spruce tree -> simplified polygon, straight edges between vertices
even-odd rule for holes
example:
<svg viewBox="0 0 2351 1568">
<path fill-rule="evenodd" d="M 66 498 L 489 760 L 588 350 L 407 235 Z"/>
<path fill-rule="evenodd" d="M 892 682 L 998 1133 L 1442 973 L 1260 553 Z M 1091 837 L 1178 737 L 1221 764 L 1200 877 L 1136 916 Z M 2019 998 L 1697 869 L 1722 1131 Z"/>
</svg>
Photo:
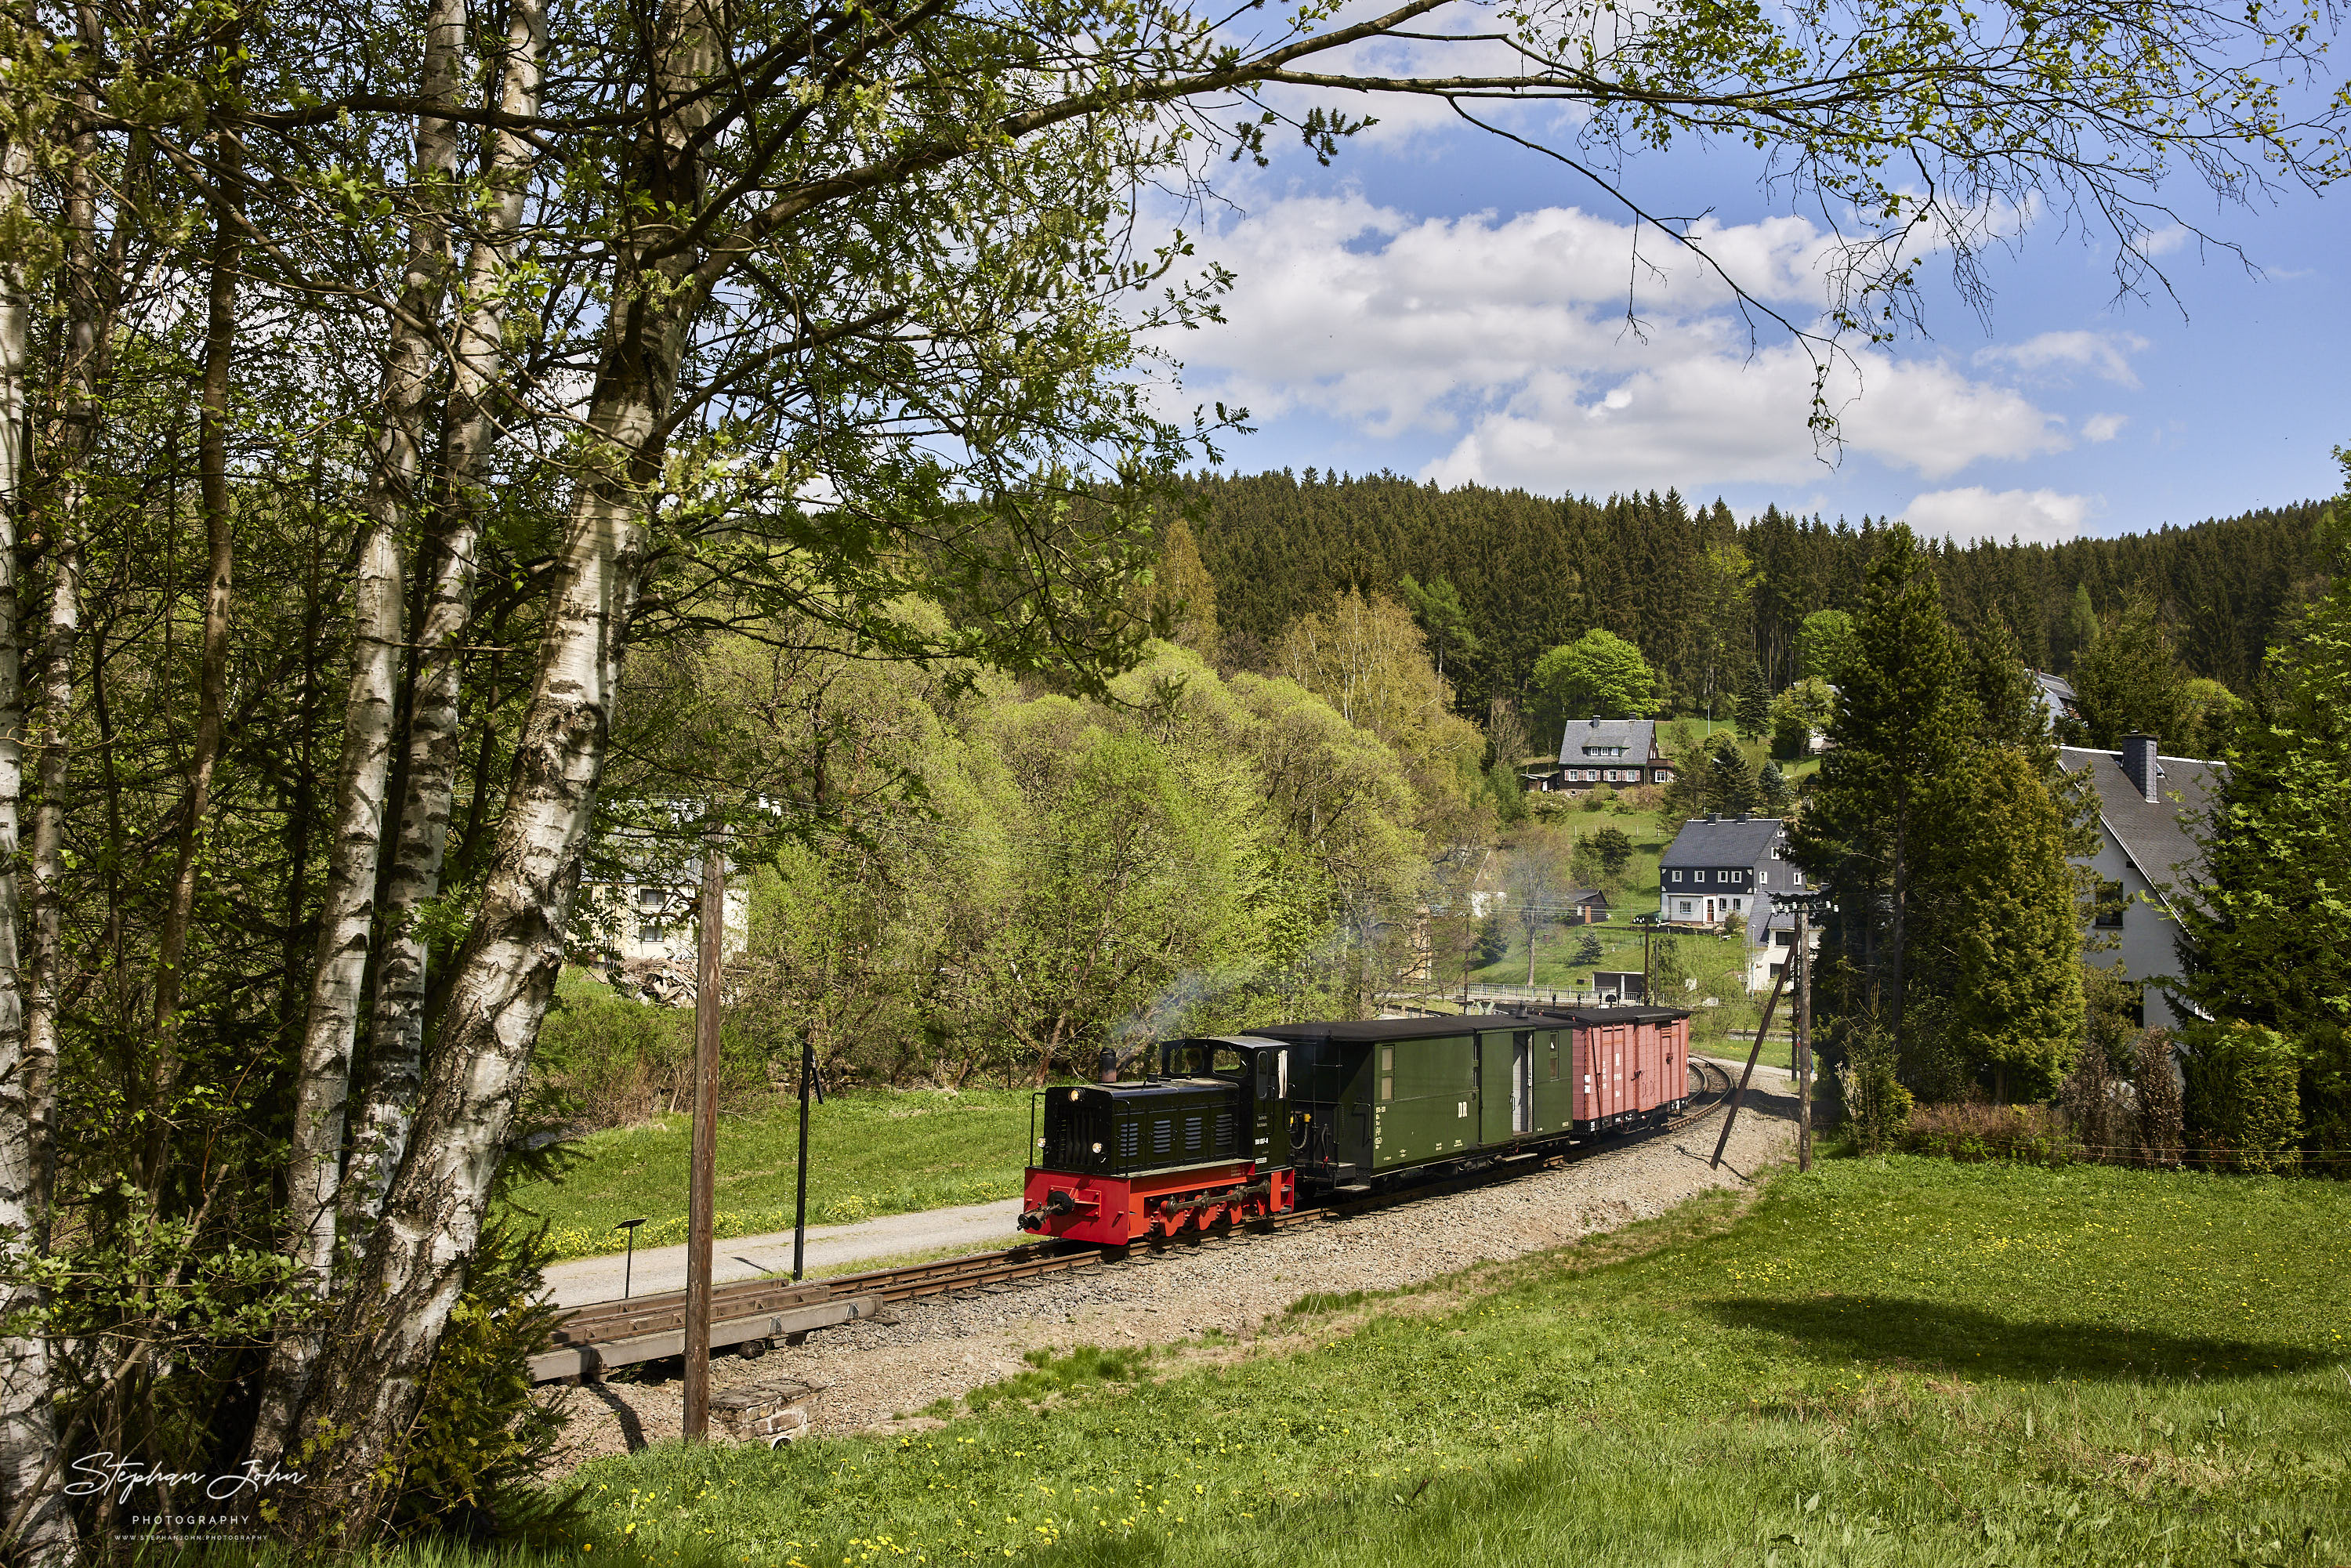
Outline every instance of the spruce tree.
<svg viewBox="0 0 2351 1568">
<path fill-rule="evenodd" d="M 1996 1101 L 2042 1099 L 2053 1092 L 2072 1064 L 2083 1031 L 2082 932 L 2070 853 L 2076 844 L 2073 812 L 2026 752 L 2014 747 L 1982 747 L 1969 760 L 1969 787 L 1955 793 L 1944 859 L 1925 904 L 1937 957 L 1918 967 L 1943 982 L 1936 987 L 1949 1061 L 1967 1075 L 1989 1085 Z"/>
<path fill-rule="evenodd" d="M 1751 741 L 1764 738 L 1771 730 L 1770 695 L 1760 660 L 1750 659 L 1742 681 L 1736 711 L 1737 727 L 1741 737 Z"/>
<path fill-rule="evenodd" d="M 2067 649 L 2069 661 L 2077 666 L 2081 657 L 2095 642 L 2099 633 L 2099 622 L 2086 583 L 2076 582 L 2066 617 Z"/>
<path fill-rule="evenodd" d="M 2090 746 L 2108 749 L 2118 748 L 2123 735 L 2136 731 L 2178 745 L 2191 728 L 2193 709 L 2188 689 L 2188 674 L 2180 664 L 2150 598 L 2135 594 L 2119 616 L 2110 622 L 2079 660 L 2073 681 Z"/>
<path fill-rule="evenodd" d="M 1859 600 L 1830 737 L 1834 745 L 1823 761 L 1811 805 L 1792 838 L 1794 859 L 1837 903 L 1828 935 L 1830 974 L 1823 1005 L 1826 1012 L 1873 1016 L 1908 1057 L 1905 1025 L 1911 943 L 1963 779 L 1970 734 L 1978 721 L 1964 664 L 1943 616 L 1932 559 L 1904 524 L 1884 529 Z"/>
<path fill-rule="evenodd" d="M 1448 656 L 1454 660 L 1458 668 L 1460 660 L 1476 655 L 1481 642 L 1471 631 L 1469 617 L 1454 585 L 1442 576 L 1433 577 L 1425 589 L 1408 572 L 1402 577 L 1398 587 L 1404 601 L 1426 638 L 1438 675 L 1444 676 Z"/>
<path fill-rule="evenodd" d="M 1749 768 L 1734 742 L 1727 736 L 1718 738 L 1707 768 L 1707 810 L 1729 815 L 1757 812 L 1762 809 L 1762 799 L 1755 775 Z"/>
</svg>

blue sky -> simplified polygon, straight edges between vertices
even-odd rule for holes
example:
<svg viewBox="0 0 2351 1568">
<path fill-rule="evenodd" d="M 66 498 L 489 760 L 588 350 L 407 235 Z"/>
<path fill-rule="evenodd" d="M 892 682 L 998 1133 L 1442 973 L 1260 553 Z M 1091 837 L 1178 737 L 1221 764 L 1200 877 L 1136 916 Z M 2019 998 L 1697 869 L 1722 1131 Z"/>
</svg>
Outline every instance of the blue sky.
<svg viewBox="0 0 2351 1568">
<path fill-rule="evenodd" d="M 1958 299 L 1942 273 L 1927 292 L 1928 335 L 1863 352 L 1834 464 L 1816 455 L 1804 426 L 1810 381 L 1805 361 L 1768 324 L 1752 350 L 1720 294 L 1650 237 L 1641 250 L 1667 274 L 1641 279 L 1642 337 L 1624 329 L 1632 237 L 1624 214 L 1568 170 L 1466 128 L 1411 116 L 1352 141 L 1327 170 L 1290 142 L 1268 170 L 1223 171 L 1222 195 L 1200 247 L 1238 274 L 1225 327 L 1172 335 L 1165 345 L 1184 359 L 1185 403 L 1215 397 L 1249 405 L 1258 433 L 1224 443 L 1231 472 L 1307 466 L 1587 494 L 1677 486 L 1697 502 L 1721 496 L 1744 516 L 1769 503 L 1833 517 L 1900 516 L 1939 534 L 2046 539 L 2129 532 L 2332 494 L 2341 483 L 2330 449 L 2351 440 L 2341 345 L 2351 340 L 2342 202 L 2294 192 L 2276 204 L 2223 209 L 2185 181 L 2166 193 L 2182 217 L 2241 246 L 2259 270 L 2174 230 L 2159 257 L 2178 298 L 2116 302 L 2111 251 L 2043 214 L 1987 267 L 1996 293 L 1988 323 Z M 1818 310 L 1820 233 L 1758 190 L 1750 161 L 1679 149 L 1631 166 L 1628 183 L 1660 212 L 1713 214 L 1715 249 L 1747 284 L 1794 319 Z"/>
</svg>

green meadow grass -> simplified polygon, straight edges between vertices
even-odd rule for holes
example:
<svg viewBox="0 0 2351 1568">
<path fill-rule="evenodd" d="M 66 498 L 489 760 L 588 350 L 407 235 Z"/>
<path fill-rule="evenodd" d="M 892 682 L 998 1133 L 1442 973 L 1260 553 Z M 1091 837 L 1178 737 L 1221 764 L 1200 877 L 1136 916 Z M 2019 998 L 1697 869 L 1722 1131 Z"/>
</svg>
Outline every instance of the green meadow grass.
<svg viewBox="0 0 2351 1568">
<path fill-rule="evenodd" d="M 1544 1257 L 1474 1270 L 1407 1312 L 1392 1298 L 1303 1297 L 1279 1335 L 1235 1361 L 1079 1346 L 976 1395 L 945 1424 L 895 1437 L 822 1441 L 789 1450 L 670 1445 L 583 1469 L 585 1533 L 538 1561 L 831 1568 L 887 1563 L 1386 1568 L 1406 1564 L 1742 1565 L 2342 1564 L 2351 1554 L 2351 1189 L 2336 1184 L 2109 1170 L 1963 1166 L 1894 1157 L 1782 1175 L 1746 1212 L 1718 1194 L 1655 1222 Z"/>
<path fill-rule="evenodd" d="M 911 1092 L 837 1095 L 811 1112 L 809 1219 L 813 1224 L 849 1223 L 875 1217 L 1018 1197 L 1029 1137 L 1029 1092 L 968 1090 L 960 1092 Z M 636 1240 L 640 1248 L 684 1241 L 692 1118 L 683 1113 L 660 1116 L 637 1126 L 592 1133 L 580 1141 L 581 1160 L 560 1179 L 524 1184 L 510 1196 L 509 1207 L 547 1219 L 558 1258 L 621 1252 L 626 1238 L 612 1228 L 624 1218 L 648 1218 Z M 721 1118 L 716 1157 L 717 1236 L 730 1239 L 792 1227 L 798 1140 L 798 1106 L 789 1104 L 758 1113 Z"/>
</svg>

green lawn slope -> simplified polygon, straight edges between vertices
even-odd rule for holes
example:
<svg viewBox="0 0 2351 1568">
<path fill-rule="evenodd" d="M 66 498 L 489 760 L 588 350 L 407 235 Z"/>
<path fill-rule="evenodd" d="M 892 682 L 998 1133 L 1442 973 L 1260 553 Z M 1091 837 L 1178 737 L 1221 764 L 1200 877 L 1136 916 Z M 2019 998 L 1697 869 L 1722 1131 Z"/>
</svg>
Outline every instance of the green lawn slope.
<svg viewBox="0 0 2351 1568">
<path fill-rule="evenodd" d="M 1387 1568 L 1404 1564 L 1740 1565 L 2342 1564 L 2351 1547 L 2351 1186 L 2201 1176 L 1974 1166 L 1891 1158 L 1783 1175 L 1744 1213 L 1722 1196 L 1569 1251 L 1479 1270 L 1406 1301 L 1313 1300 L 1248 1355 L 1202 1349 L 1146 1357 L 1082 1349 L 974 1397 L 973 1413 L 897 1437 L 819 1442 L 793 1450 L 667 1447 L 583 1469 L 589 1532 L 559 1555 L 573 1563 L 834 1565 L 976 1563 Z"/>
<path fill-rule="evenodd" d="M 908 1092 L 839 1095 L 811 1111 L 810 1223 L 831 1224 L 1018 1196 L 1029 1137 L 1029 1092 L 966 1091 L 959 1092 Z M 625 1236 L 612 1228 L 622 1218 L 646 1218 L 636 1244 L 641 1248 L 684 1241 L 692 1117 L 679 1113 L 656 1117 L 640 1125 L 592 1133 L 580 1141 L 580 1160 L 561 1178 L 521 1184 L 509 1197 L 509 1207 L 547 1220 L 558 1258 L 622 1251 Z M 717 1235 L 726 1239 L 792 1228 L 798 1139 L 798 1106 L 788 1103 L 768 1111 L 719 1119 L 716 1155 Z"/>
</svg>

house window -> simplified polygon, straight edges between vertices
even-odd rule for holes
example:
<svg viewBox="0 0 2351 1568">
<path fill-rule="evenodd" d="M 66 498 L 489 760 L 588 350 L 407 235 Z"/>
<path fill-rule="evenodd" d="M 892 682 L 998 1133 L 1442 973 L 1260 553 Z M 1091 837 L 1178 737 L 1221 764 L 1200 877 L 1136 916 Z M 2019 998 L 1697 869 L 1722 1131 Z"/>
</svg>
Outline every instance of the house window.
<svg viewBox="0 0 2351 1568">
<path fill-rule="evenodd" d="M 1794 886 L 1801 888 L 1804 883 L 1804 873 L 1800 870 L 1792 873 L 1792 882 Z"/>
<path fill-rule="evenodd" d="M 2118 929 L 2124 926 L 2125 897 L 2121 883 L 2100 880 L 2096 892 L 2095 925 L 2099 928 Z"/>
<path fill-rule="evenodd" d="M 1761 885 L 1769 885 L 1769 871 L 1759 873 Z"/>
<path fill-rule="evenodd" d="M 1678 908 L 1679 914 L 1684 916 L 1691 915 L 1693 909 L 1692 901 L 1684 900 L 1679 902 Z"/>
<path fill-rule="evenodd" d="M 1772 964 L 1769 966 L 1768 979 L 1776 984 L 1782 978 L 1786 967 L 1785 962 Z"/>
<path fill-rule="evenodd" d="M 664 944 L 667 939 L 666 927 L 660 921 L 644 921 L 640 924 L 639 939 L 643 944 L 653 945 Z"/>
<path fill-rule="evenodd" d="M 1784 948 L 1792 947 L 1793 944 L 1793 930 L 1782 928 L 1774 930 L 1771 935 L 1775 946 Z"/>
<path fill-rule="evenodd" d="M 1671 881 L 1678 884 L 1683 879 L 1683 874 L 1681 871 L 1676 870 L 1671 873 Z"/>
</svg>

